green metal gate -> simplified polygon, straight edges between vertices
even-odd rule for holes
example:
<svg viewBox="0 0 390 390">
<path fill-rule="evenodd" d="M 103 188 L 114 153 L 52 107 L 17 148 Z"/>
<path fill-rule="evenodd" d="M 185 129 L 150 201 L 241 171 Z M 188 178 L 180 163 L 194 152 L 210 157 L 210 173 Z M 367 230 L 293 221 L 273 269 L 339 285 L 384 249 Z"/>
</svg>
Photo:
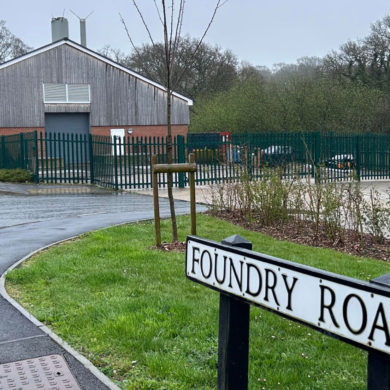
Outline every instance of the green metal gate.
<svg viewBox="0 0 390 390">
<path fill-rule="evenodd" d="M 238 180 L 244 175 L 251 179 L 260 179 L 271 170 L 275 170 L 286 179 L 297 177 L 304 177 L 320 181 L 375 180 L 390 179 L 390 136 L 379 134 L 341 134 L 313 132 L 307 133 L 283 132 L 285 133 L 270 133 L 235 135 L 229 138 L 223 137 L 216 133 L 199 135 L 177 136 L 172 138 L 173 162 L 181 163 L 186 161 L 189 153 L 194 153 L 198 169 L 196 173 L 196 182 L 201 185 Z M 0 168 L 21 168 L 30 170 L 34 175 L 36 181 L 47 183 L 95 183 L 99 185 L 116 189 L 139 189 L 152 187 L 151 156 L 156 153 L 159 163 L 167 163 L 167 137 L 110 137 L 64 133 L 49 133 L 45 135 L 33 132 L 0 137 Z M 184 173 L 176 173 L 174 177 L 174 187 L 185 187 L 189 180 Z M 161 174 L 159 180 L 161 186 L 167 186 L 167 176 Z"/>
</svg>

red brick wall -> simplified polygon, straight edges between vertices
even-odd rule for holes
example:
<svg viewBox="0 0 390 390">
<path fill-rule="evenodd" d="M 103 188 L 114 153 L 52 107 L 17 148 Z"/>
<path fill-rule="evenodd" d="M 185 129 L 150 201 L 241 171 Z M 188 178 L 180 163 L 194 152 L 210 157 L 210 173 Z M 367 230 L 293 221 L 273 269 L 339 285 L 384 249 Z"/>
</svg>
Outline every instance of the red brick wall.
<svg viewBox="0 0 390 390">
<path fill-rule="evenodd" d="M 133 130 L 131 136 L 138 137 L 153 136 L 158 137 L 162 137 L 167 135 L 167 126 L 138 126 L 125 125 L 121 126 L 113 126 L 95 127 L 91 127 L 91 133 L 94 135 L 99 135 L 110 136 L 110 129 L 118 129 L 125 128 L 125 135 L 128 136 L 127 130 L 130 128 Z M 40 133 L 40 132 L 44 132 L 44 128 L 0 128 L 0 135 L 10 135 L 15 134 L 32 132 L 36 130 Z M 188 131 L 188 125 L 172 125 L 172 136 L 181 135 L 187 136 Z"/>
<path fill-rule="evenodd" d="M 124 125 L 122 126 L 113 126 L 95 127 L 91 127 L 91 133 L 94 135 L 110 136 L 110 129 L 125 129 L 125 136 L 129 136 L 128 135 L 127 131 L 130 127 L 133 131 L 131 136 L 136 137 L 146 137 L 144 136 L 158 137 L 167 136 L 167 126 L 138 126 Z M 188 125 L 172 125 L 172 136 L 181 135 L 187 136 L 188 131 Z"/>
<path fill-rule="evenodd" d="M 28 133 L 37 130 L 39 135 L 40 132 L 44 132 L 44 128 L 1 128 L 0 126 L 0 136 L 5 135 L 10 135 L 22 133 Z"/>
</svg>

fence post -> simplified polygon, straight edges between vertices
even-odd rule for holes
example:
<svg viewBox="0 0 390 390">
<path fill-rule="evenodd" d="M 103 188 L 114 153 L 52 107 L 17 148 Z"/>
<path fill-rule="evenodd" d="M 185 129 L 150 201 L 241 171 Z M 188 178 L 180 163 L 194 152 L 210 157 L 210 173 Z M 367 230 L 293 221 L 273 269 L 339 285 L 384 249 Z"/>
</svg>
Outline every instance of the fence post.
<svg viewBox="0 0 390 390">
<path fill-rule="evenodd" d="M 191 233 L 192 235 L 196 235 L 196 211 L 195 194 L 196 196 L 195 187 L 195 172 L 190 172 L 189 174 L 190 190 L 190 207 L 191 213 L 190 211 L 191 217 Z M 195 156 L 192 152 L 189 155 L 189 163 L 195 163 Z"/>
<path fill-rule="evenodd" d="M 94 184 L 94 168 L 93 149 L 93 141 L 92 134 L 88 134 L 88 148 L 89 158 L 90 176 L 90 183 L 93 184 Z"/>
<path fill-rule="evenodd" d="M 384 353 L 376 350 L 370 350 L 368 353 L 367 378 L 367 390 L 390 390 L 390 355 Z M 371 283 L 380 285 L 381 286 L 390 287 L 390 273 L 388 273 L 371 280 L 370 281 Z"/>
<path fill-rule="evenodd" d="M 248 386 L 249 339 L 249 320 L 250 306 L 248 303 L 240 301 L 223 293 L 220 293 L 219 318 L 219 334 L 218 357 L 218 390 L 246 390 Z M 248 249 L 252 249 L 252 243 L 237 234 L 222 240 L 222 244 Z"/>
<path fill-rule="evenodd" d="M 361 147 L 360 142 L 361 144 L 361 137 L 362 136 L 358 135 L 356 137 L 356 148 L 355 152 L 356 156 L 355 155 L 356 163 L 356 178 L 359 182 L 361 179 L 361 164 L 360 159 L 361 161 L 360 153 Z"/>
<path fill-rule="evenodd" d="M 184 136 L 182 135 L 178 135 L 177 138 L 177 149 L 178 163 L 185 163 L 185 149 Z M 179 181 L 179 188 L 184 188 L 185 186 L 185 174 L 184 172 L 180 172 L 178 177 Z"/>
<path fill-rule="evenodd" d="M 5 139 L 6 139 L 4 135 L 2 136 L 1 137 L 1 163 L 0 168 L 6 169 L 6 152 Z"/>
<path fill-rule="evenodd" d="M 39 161 L 38 150 L 39 152 L 38 145 L 38 134 L 36 129 L 34 132 L 34 147 L 33 149 L 35 154 L 34 159 L 35 163 L 34 172 L 34 179 L 35 183 L 39 183 Z"/>
<path fill-rule="evenodd" d="M 152 162 L 153 186 L 154 208 L 154 213 L 155 231 L 156 245 L 158 248 L 161 244 L 161 239 L 160 218 L 159 208 L 158 189 L 158 176 L 154 168 L 158 161 L 157 155 L 153 153 L 152 158 Z"/>
<path fill-rule="evenodd" d="M 20 156 L 20 168 L 25 169 L 25 159 L 24 142 L 24 134 L 22 133 L 19 134 L 19 138 Z"/>
<path fill-rule="evenodd" d="M 114 182 L 116 192 L 119 188 L 118 181 L 118 171 L 117 152 L 117 136 L 115 136 L 114 135 L 113 140 L 114 146 L 113 144 L 114 150 Z"/>
<path fill-rule="evenodd" d="M 319 163 L 321 151 L 321 135 L 318 131 L 314 133 L 314 156 L 313 156 L 315 184 L 320 183 L 321 178 L 320 175 L 320 170 Z"/>
<path fill-rule="evenodd" d="M 252 151 L 251 140 L 248 135 L 247 137 L 246 150 L 246 166 L 248 177 L 248 178 L 251 182 L 252 178 L 252 174 L 253 160 Z"/>
</svg>

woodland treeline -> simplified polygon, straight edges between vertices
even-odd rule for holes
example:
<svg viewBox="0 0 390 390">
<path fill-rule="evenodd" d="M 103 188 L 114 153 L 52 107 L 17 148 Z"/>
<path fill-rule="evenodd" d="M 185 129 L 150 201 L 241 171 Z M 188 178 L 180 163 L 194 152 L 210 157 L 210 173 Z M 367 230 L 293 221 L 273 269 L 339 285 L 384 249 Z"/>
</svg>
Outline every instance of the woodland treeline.
<svg viewBox="0 0 390 390">
<path fill-rule="evenodd" d="M 188 37 L 180 42 L 180 61 L 175 73 L 176 90 L 194 99 L 191 115 L 190 132 L 229 131 L 236 133 L 276 131 L 323 131 L 346 132 L 371 132 L 386 133 L 390 132 L 390 16 L 386 16 L 372 25 L 368 36 L 360 40 L 347 42 L 323 58 L 309 57 L 299 59 L 296 64 L 279 64 L 270 69 L 265 67 L 239 63 L 237 57 L 231 52 L 204 43 L 194 56 L 188 55 L 194 51 L 195 40 Z M 101 52 L 156 81 L 164 80 L 164 49 L 162 44 L 153 46 L 146 45 L 140 47 L 127 56 L 106 46 Z"/>
<path fill-rule="evenodd" d="M 20 39 L 13 34 L 11 32 L 6 26 L 6 22 L 4 20 L 0 20 L 0 64 L 7 61 L 24 54 L 30 50 L 32 50 L 32 48 L 28 46 Z"/>
<path fill-rule="evenodd" d="M 191 111 L 190 132 L 229 131 L 236 133 L 276 131 L 317 131 L 390 133 L 390 15 L 372 24 L 369 36 L 359 40 L 347 42 L 338 49 L 321 58 L 315 57 L 300 58 L 295 64 L 278 64 L 271 69 L 246 63 L 240 63 L 236 55 L 229 51 L 203 43 L 197 48 L 198 40 L 186 36 L 179 41 L 178 61 L 172 75 L 174 89 L 195 101 Z M 101 53 L 155 81 L 162 83 L 166 80 L 165 53 L 164 44 L 138 46 L 128 54 L 107 46 L 102 49 Z M 30 49 L 7 29 L 4 21 L 0 21 L 0 63 Z"/>
<path fill-rule="evenodd" d="M 245 65 L 237 69 L 237 76 L 230 88 L 212 94 L 200 96 L 197 100 L 192 113 L 191 130 L 196 132 L 229 130 L 237 133 L 275 131 L 306 131 L 367 132 L 390 133 L 390 15 L 372 25 L 370 34 L 362 40 L 346 42 L 338 51 L 331 52 L 323 58 L 302 58 L 292 65 L 280 64 L 271 71 L 264 68 Z"/>
</svg>

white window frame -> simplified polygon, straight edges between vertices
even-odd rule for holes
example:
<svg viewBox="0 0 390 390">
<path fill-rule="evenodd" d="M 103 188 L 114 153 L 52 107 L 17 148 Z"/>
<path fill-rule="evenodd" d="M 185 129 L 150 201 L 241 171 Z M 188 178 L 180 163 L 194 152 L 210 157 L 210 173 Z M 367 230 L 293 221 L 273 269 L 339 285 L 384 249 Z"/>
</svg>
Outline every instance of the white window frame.
<svg viewBox="0 0 390 390">
<path fill-rule="evenodd" d="M 45 104 L 90 104 L 91 102 L 91 91 L 90 84 L 83 84 L 87 86 L 88 86 L 88 101 L 76 101 L 78 102 L 69 101 L 69 91 L 68 93 L 69 84 L 61 83 L 44 83 L 42 84 L 43 88 L 43 100 Z M 60 100 L 56 101 L 46 101 L 45 98 L 45 85 L 49 85 L 50 84 L 60 84 L 65 85 L 66 100 L 64 101 Z M 82 84 L 72 84 L 75 85 L 84 85 Z"/>
</svg>

